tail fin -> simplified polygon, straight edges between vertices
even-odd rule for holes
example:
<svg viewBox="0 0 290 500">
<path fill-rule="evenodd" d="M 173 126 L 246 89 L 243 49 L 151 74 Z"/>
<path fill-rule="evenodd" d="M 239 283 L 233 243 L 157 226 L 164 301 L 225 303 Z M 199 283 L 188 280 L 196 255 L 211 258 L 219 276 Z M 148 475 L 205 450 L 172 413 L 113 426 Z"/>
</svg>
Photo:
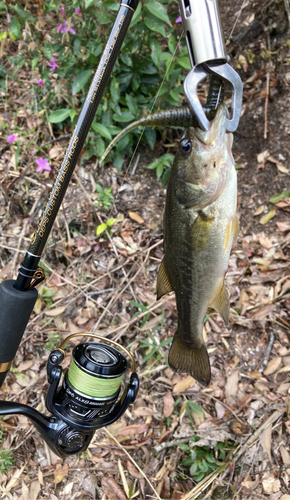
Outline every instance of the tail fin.
<svg viewBox="0 0 290 500">
<path fill-rule="evenodd" d="M 177 331 L 174 336 L 172 345 L 171 346 L 168 359 L 169 364 L 171 368 L 178 372 L 187 372 L 201 384 L 204 386 L 208 386 L 211 378 L 211 370 L 207 350 L 204 344 L 197 348 L 189 348 L 184 345 L 180 339 L 179 333 Z"/>
</svg>

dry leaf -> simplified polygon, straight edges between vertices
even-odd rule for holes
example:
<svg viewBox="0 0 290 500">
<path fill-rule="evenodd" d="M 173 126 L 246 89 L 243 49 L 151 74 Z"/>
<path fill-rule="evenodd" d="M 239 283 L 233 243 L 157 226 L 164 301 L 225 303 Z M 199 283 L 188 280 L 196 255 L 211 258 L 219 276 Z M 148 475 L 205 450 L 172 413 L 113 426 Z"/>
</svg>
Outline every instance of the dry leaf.
<svg viewBox="0 0 290 500">
<path fill-rule="evenodd" d="M 257 159 L 258 163 L 264 163 L 267 158 L 268 158 L 270 154 L 269 154 L 268 150 L 266 150 L 257 155 Z"/>
<path fill-rule="evenodd" d="M 264 430 L 260 440 L 262 448 L 267 454 L 270 461 L 271 461 L 271 442 L 272 428 L 272 424 L 271 424 Z"/>
<path fill-rule="evenodd" d="M 37 500 L 39 493 L 41 489 L 41 486 L 39 481 L 37 480 L 35 481 L 33 481 L 30 487 L 30 491 L 29 500 Z"/>
<path fill-rule="evenodd" d="M 177 394 L 184 392 L 189 388 L 193 386 L 195 382 L 195 380 L 193 377 L 189 376 L 186 377 L 178 382 L 174 387 L 173 390 L 174 393 Z"/>
<path fill-rule="evenodd" d="M 44 314 L 47 316 L 51 317 L 55 317 L 61 314 L 65 311 L 66 307 L 67 306 L 61 306 L 50 310 L 48 309 L 44 311 Z"/>
<path fill-rule="evenodd" d="M 283 232 L 285 232 L 290 231 L 290 224 L 286 222 L 279 222 L 277 221 L 276 223 L 279 230 Z"/>
<path fill-rule="evenodd" d="M 125 492 L 128 498 L 130 498 L 129 486 L 128 485 L 124 470 L 121 462 L 119 458 L 118 462 L 118 466 L 120 473 L 121 477 Z"/>
<path fill-rule="evenodd" d="M 142 223 L 144 223 L 144 221 L 142 217 L 138 214 L 134 212 L 129 211 L 128 213 L 130 218 L 135 221 L 141 224 Z"/>
<path fill-rule="evenodd" d="M 266 206 L 264 205 L 260 205 L 256 211 L 254 212 L 253 216 L 256 216 L 262 214 L 266 208 Z"/>
<path fill-rule="evenodd" d="M 134 408 L 133 413 L 137 416 L 152 416 L 153 412 L 153 409 L 148 407 L 140 406 L 141 407 Z"/>
<path fill-rule="evenodd" d="M 226 384 L 225 388 L 226 398 L 227 401 L 230 405 L 236 396 L 238 391 L 239 373 L 239 369 L 235 370 L 234 370 L 228 378 Z"/>
<path fill-rule="evenodd" d="M 279 500 L 290 500 L 290 495 L 289 494 L 285 494 L 281 496 Z"/>
<path fill-rule="evenodd" d="M 113 500 L 127 500 L 127 498 L 120 486 L 119 486 L 113 478 L 107 477 L 103 477 L 101 483 L 101 485 L 108 499 Z"/>
<path fill-rule="evenodd" d="M 273 373 L 277 370 L 280 365 L 282 361 L 282 358 L 280 357 L 276 357 L 269 361 L 269 362 L 263 373 L 265 374 L 263 375 L 269 375 Z"/>
<path fill-rule="evenodd" d="M 164 407 L 164 416 L 165 418 L 170 416 L 172 413 L 174 409 L 174 399 L 172 395 L 171 391 L 168 391 L 164 397 L 163 399 Z"/>
<path fill-rule="evenodd" d="M 270 495 L 271 494 L 279 491 L 281 486 L 279 479 L 277 479 L 273 476 L 269 475 L 266 473 L 263 478 L 262 481 L 262 483 L 263 489 L 265 493 Z"/>
<path fill-rule="evenodd" d="M 67 475 L 69 470 L 69 466 L 66 464 L 62 467 L 60 463 L 59 462 L 54 470 L 55 481 L 54 479 L 55 484 L 57 484 L 61 482 Z"/>
<path fill-rule="evenodd" d="M 281 445 L 280 447 L 280 451 L 283 462 L 286 467 L 290 465 L 290 455 L 286 448 L 285 447 Z"/>
<path fill-rule="evenodd" d="M 128 459 L 127 462 L 127 469 L 130 475 L 137 479 L 139 479 L 143 477 L 141 473 L 138 470 L 132 463 L 131 460 Z"/>
<path fill-rule="evenodd" d="M 249 489 L 253 490 L 257 488 L 257 486 L 260 484 L 260 480 L 258 475 L 256 475 L 256 479 L 253 481 L 252 481 L 250 476 L 247 476 L 246 480 L 244 480 L 241 484 L 248 489 Z"/>
<path fill-rule="evenodd" d="M 276 213 L 276 209 L 273 209 L 271 210 L 266 214 L 262 216 L 259 222 L 262 224 L 266 224 L 268 222 L 274 217 Z"/>
<path fill-rule="evenodd" d="M 217 417 L 217 419 L 222 419 L 225 413 L 225 407 L 218 401 L 215 402 L 215 406 Z"/>
<path fill-rule="evenodd" d="M 33 360 L 26 360 L 28 361 L 21 362 L 17 368 L 18 372 L 23 373 L 21 372 L 25 371 L 33 366 L 35 361 Z"/>
<path fill-rule="evenodd" d="M 289 171 L 286 167 L 279 163 L 276 163 L 277 168 L 279 171 L 279 172 L 288 174 L 289 172 Z"/>
<path fill-rule="evenodd" d="M 115 433 L 115 436 L 124 435 L 128 435 L 141 434 L 147 431 L 149 427 L 149 425 L 147 424 L 132 424 L 134 425 L 126 426 Z"/>
</svg>

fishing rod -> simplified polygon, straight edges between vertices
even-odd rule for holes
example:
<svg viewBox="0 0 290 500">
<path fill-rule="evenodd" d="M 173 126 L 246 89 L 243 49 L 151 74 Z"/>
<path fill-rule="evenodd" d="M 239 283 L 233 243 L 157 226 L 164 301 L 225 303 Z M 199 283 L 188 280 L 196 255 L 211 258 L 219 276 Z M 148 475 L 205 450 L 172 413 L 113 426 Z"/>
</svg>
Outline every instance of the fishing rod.
<svg viewBox="0 0 290 500">
<path fill-rule="evenodd" d="M 19 403 L 0 401 L 0 415 L 22 414 L 30 419 L 52 450 L 62 458 L 87 449 L 96 429 L 114 423 L 136 398 L 139 385 L 135 361 L 130 352 L 120 345 L 108 339 L 109 346 L 103 343 L 104 338 L 96 335 L 83 333 L 67 337 L 61 345 L 50 354 L 47 365 L 47 373 L 49 388 L 46 399 L 46 407 L 52 415 L 46 417 L 33 408 Z M 42 252 L 57 214 L 87 135 L 120 50 L 122 43 L 139 0 L 121 0 L 118 13 L 66 151 L 39 222 L 18 273 L 17 279 L 4 281 L 0 286 L 0 388 L 3 383 L 14 359 L 38 295 L 36 287 L 45 277 L 43 269 L 39 265 Z M 210 121 L 220 101 L 224 80 L 232 87 L 232 116 L 227 121 L 227 131 L 234 131 L 238 124 L 242 99 L 242 85 L 238 75 L 228 64 L 218 7 L 217 0 L 179 0 L 180 7 L 192 68 L 184 83 L 184 90 L 192 114 L 202 130 L 208 130 L 211 125 Z M 65 356 L 64 344 L 77 335 L 98 338 L 101 342 L 82 342 L 74 347 L 70 365 L 59 388 L 62 371 L 61 364 Z M 211 76 L 211 89 L 207 105 L 203 108 L 197 96 L 197 85 L 207 77 Z M 129 382 L 120 397 L 120 386 L 128 363 L 120 348 L 130 357 L 132 372 Z M 204 28 L 197 30 L 197 24 Z"/>
</svg>

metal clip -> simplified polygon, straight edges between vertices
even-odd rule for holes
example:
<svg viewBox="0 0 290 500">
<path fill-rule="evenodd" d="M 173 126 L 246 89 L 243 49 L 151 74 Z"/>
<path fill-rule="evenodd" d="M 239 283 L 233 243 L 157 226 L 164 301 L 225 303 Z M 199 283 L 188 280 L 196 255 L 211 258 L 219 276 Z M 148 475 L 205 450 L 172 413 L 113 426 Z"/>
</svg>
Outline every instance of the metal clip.
<svg viewBox="0 0 290 500">
<path fill-rule="evenodd" d="M 38 285 L 39 284 L 43 281 L 44 281 L 45 277 L 44 269 L 41 267 L 37 267 L 37 268 L 33 276 L 34 279 L 33 280 L 30 284 L 29 289 L 31 289 Z"/>
<path fill-rule="evenodd" d="M 217 0 L 178 0 L 184 28 L 188 50 L 192 68 L 184 82 L 184 92 L 190 107 L 197 119 L 202 130 L 209 130 L 211 125 L 205 114 L 197 94 L 197 87 L 205 78 L 211 74 L 216 74 L 230 84 L 232 89 L 232 95 L 231 118 L 226 120 L 227 128 L 227 132 L 234 132 L 238 126 L 241 111 L 243 86 L 240 77 L 236 72 L 228 63 Z"/>
</svg>

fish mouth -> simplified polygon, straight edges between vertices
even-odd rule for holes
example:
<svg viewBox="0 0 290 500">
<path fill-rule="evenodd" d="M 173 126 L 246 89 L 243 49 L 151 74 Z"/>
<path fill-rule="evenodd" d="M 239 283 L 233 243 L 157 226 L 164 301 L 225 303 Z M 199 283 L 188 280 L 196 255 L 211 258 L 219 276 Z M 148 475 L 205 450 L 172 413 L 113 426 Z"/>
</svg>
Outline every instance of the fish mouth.
<svg viewBox="0 0 290 500">
<path fill-rule="evenodd" d="M 203 131 L 199 128 L 194 128 L 194 135 L 202 144 L 207 145 L 212 145 L 216 140 L 220 141 L 222 137 L 226 134 L 226 119 L 229 115 L 227 108 L 223 102 L 218 107 L 218 109 L 209 131 Z"/>
</svg>

